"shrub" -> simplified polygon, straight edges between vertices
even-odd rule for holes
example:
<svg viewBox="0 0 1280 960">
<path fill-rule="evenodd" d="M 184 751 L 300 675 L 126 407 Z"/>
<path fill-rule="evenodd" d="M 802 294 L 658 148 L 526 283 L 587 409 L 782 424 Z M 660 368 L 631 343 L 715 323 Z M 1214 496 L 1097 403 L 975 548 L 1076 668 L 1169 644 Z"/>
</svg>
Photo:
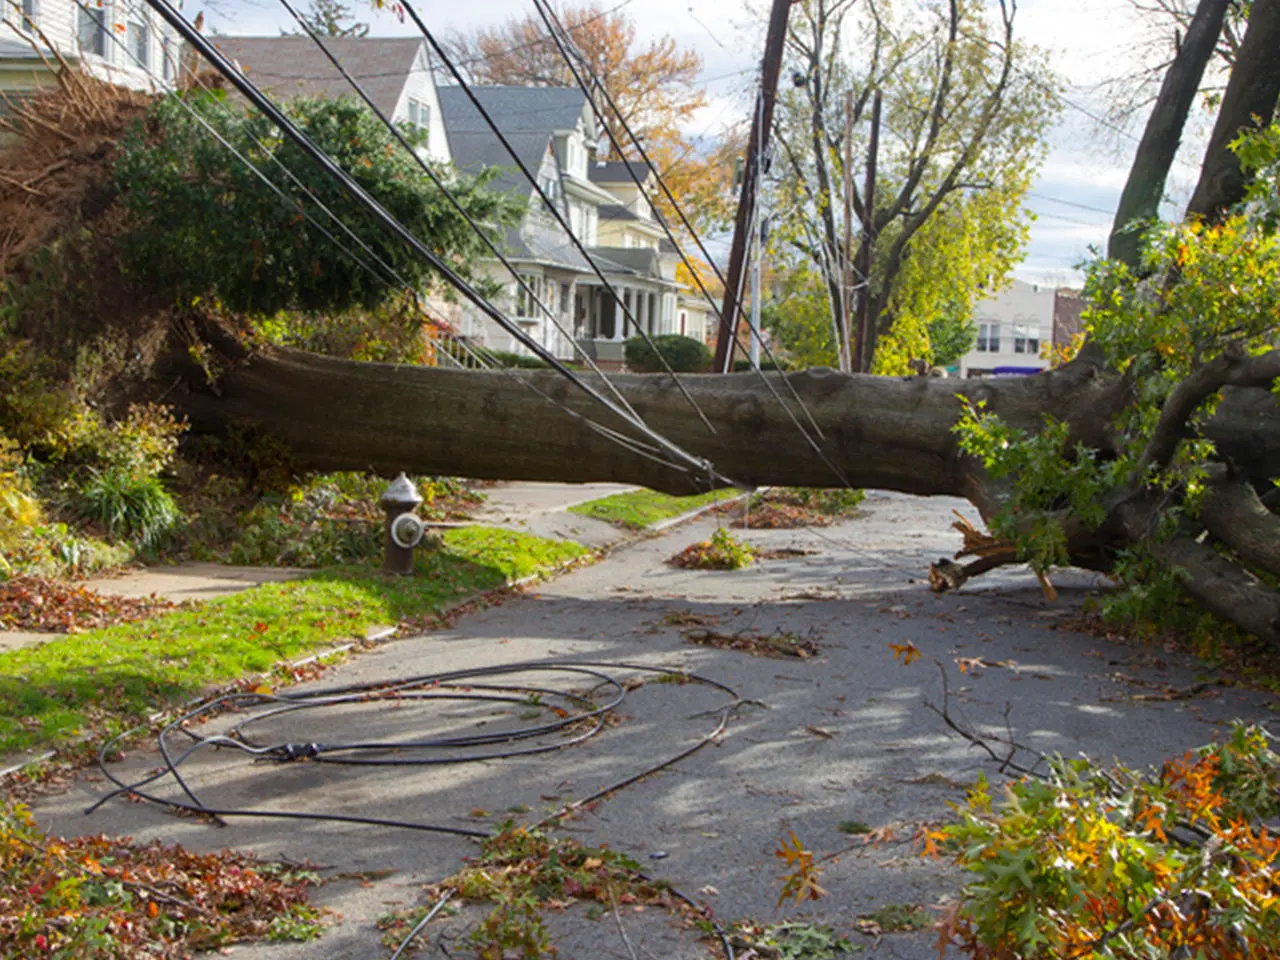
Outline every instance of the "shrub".
<svg viewBox="0 0 1280 960">
<path fill-rule="evenodd" d="M 627 340 L 624 345 L 624 355 L 627 366 L 638 372 L 660 372 L 664 370 L 658 354 L 665 358 L 672 371 L 696 373 L 709 371 L 712 358 L 709 348 L 698 340 L 678 334 L 668 334 L 652 337 L 652 346 L 642 338 L 638 337 Z"/>
<path fill-rule="evenodd" d="M 1280 958 L 1280 912 L 1276 903 L 1274 866 L 1280 842 L 1264 824 L 1280 810 L 1280 759 L 1270 749 L 1265 729 L 1238 725 L 1227 740 L 1167 761 L 1156 775 L 1145 775 L 1119 766 L 1104 771 L 1083 760 L 1054 760 L 1047 779 L 1024 778 L 993 793 L 983 778 L 970 793 L 959 822 L 929 834 L 927 846 L 950 848 L 972 880 L 942 925 L 942 935 L 976 958 L 1139 957 L 1195 956 L 1212 960 Z"/>
<path fill-rule="evenodd" d="M 100 470 L 94 469 L 78 492 L 79 509 L 86 518 L 100 524 L 113 536 L 126 536 L 143 546 L 153 546 L 174 527 L 180 517 L 176 504 L 158 477 L 135 472 L 116 466 Z"/>
<path fill-rule="evenodd" d="M 6 574 L 12 572 L 10 556 L 40 520 L 40 509 L 20 471 L 21 458 L 16 444 L 0 433 L 0 573 Z"/>
</svg>

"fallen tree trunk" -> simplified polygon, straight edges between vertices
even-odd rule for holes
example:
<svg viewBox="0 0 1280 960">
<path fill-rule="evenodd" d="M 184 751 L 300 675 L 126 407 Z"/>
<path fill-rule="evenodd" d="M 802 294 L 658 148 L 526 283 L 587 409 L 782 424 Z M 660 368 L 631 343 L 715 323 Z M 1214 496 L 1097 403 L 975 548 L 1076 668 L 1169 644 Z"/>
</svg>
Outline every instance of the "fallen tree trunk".
<svg viewBox="0 0 1280 960">
<path fill-rule="evenodd" d="M 288 445 L 299 468 L 322 470 L 370 470 L 385 474 L 403 470 L 478 478 L 574 482 L 622 481 L 680 494 L 716 484 L 694 471 L 673 467 L 627 449 L 591 428 L 590 420 L 624 433 L 627 425 L 554 372 L 537 371 L 466 371 L 353 362 L 285 349 L 266 349 L 246 358 L 219 379 L 217 393 L 192 393 L 179 403 L 198 431 L 220 432 L 236 421 L 251 422 Z M 1071 424 L 1076 440 L 1104 450 L 1109 442 L 1107 422 L 1126 400 L 1126 385 L 1085 360 L 1037 377 L 964 381 L 846 375 L 822 368 L 786 375 L 808 412 L 796 405 L 777 374 L 769 374 L 791 412 L 790 416 L 759 375 L 684 376 L 682 382 L 717 432 L 711 433 L 668 376 L 619 374 L 610 380 L 651 427 L 742 485 L 852 486 L 967 497 L 985 511 L 993 506 L 994 486 L 975 461 L 960 455 L 951 429 L 962 411 L 961 398 L 982 403 L 1014 425 L 1036 431 L 1046 412 Z M 806 440 L 791 416 L 805 426 L 826 460 Z M 809 413 L 822 430 L 820 438 L 809 425 Z M 608 393 L 596 377 L 583 378 Z"/>
</svg>

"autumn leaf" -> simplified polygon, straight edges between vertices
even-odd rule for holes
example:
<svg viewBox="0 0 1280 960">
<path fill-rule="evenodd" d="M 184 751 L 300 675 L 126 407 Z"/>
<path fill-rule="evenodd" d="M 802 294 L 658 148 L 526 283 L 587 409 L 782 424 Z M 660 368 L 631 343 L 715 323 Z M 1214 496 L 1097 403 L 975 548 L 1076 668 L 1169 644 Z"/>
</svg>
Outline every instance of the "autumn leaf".
<svg viewBox="0 0 1280 960">
<path fill-rule="evenodd" d="M 889 644 L 890 649 L 894 651 L 894 660 L 901 659 L 904 666 L 909 666 L 917 659 L 921 658 L 921 652 L 912 642 L 908 641 L 902 644 L 894 643 Z"/>
</svg>

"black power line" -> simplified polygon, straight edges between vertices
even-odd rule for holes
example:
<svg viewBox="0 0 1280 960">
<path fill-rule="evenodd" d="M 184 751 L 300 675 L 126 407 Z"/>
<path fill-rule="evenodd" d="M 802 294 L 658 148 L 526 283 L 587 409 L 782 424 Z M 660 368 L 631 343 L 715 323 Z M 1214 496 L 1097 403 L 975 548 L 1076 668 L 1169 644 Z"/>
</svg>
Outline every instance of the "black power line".
<svg viewBox="0 0 1280 960">
<path fill-rule="evenodd" d="M 723 283 L 724 279 L 678 202 L 665 183 L 629 124 L 598 77 L 582 57 L 578 57 L 582 73 L 574 63 L 574 57 L 561 35 L 567 33 L 557 15 L 543 0 L 534 0 L 538 12 L 616 152 L 625 157 L 622 147 L 593 98 L 582 74 L 589 76 L 618 119 L 688 232 Z M 846 476 L 830 459 L 800 422 L 779 394 L 773 382 L 756 367 L 756 371 L 807 442 L 846 487 L 850 485 Z M 701 291 L 714 308 L 714 301 L 698 273 L 681 247 L 665 218 L 659 217 L 659 223 Z M 623 160 L 626 170 L 646 203 L 654 210 L 655 205 L 643 181 L 630 163 Z M 742 308 L 740 297 L 735 302 L 748 327 L 764 347 L 770 359 L 778 366 L 777 358 Z M 811 412 L 790 381 L 784 375 L 783 379 L 820 438 L 823 434 Z"/>
<path fill-rule="evenodd" d="M 650 348 L 686 400 L 696 412 L 710 433 L 715 434 L 716 430 L 670 365 L 666 357 L 657 347 L 633 314 L 628 304 L 618 295 L 616 289 L 586 247 L 576 236 L 555 202 L 546 193 L 535 174 L 531 171 L 488 112 L 442 46 L 426 26 L 409 0 L 402 0 L 403 7 L 471 103 L 514 162 L 553 217 L 623 312 L 624 324 L 629 323 Z"/>
<path fill-rule="evenodd" d="M 471 303 L 510 333 L 541 359 L 585 393 L 625 421 L 629 420 L 624 411 L 571 370 L 488 301 L 473 286 L 396 219 L 356 181 L 321 150 L 250 81 L 232 66 L 225 56 L 199 32 L 192 28 L 167 0 L 145 0 L 151 7 L 203 56 L 247 99 L 267 116 L 280 130 L 329 175 L 334 178 L 355 201 L 396 235 L 423 260 L 435 269 Z M 726 483 L 732 483 L 716 472 L 710 463 L 687 452 L 646 425 L 641 431 L 666 451 L 695 469 Z"/>
</svg>

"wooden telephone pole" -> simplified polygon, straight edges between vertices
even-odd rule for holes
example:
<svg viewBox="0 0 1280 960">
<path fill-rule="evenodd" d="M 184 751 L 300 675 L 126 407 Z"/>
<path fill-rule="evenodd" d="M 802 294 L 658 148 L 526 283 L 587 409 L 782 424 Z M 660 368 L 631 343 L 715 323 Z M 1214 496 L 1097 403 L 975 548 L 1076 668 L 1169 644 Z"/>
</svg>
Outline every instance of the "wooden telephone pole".
<svg viewBox="0 0 1280 960">
<path fill-rule="evenodd" d="M 736 218 L 713 367 L 716 372 L 729 372 L 739 327 L 740 299 L 745 258 L 754 220 L 756 180 L 769 140 L 790 5 L 794 0 L 773 0 L 762 64 L 761 86 L 753 119 Z"/>
<path fill-rule="evenodd" d="M 865 185 L 863 197 L 864 205 L 862 232 L 859 249 L 859 270 L 861 274 L 858 303 L 857 332 L 854 349 L 853 372 L 869 372 L 874 345 L 871 327 L 870 308 L 871 295 L 870 280 L 872 268 L 872 251 L 874 236 L 875 185 L 881 108 L 881 92 L 876 90 L 873 101 Z"/>
</svg>

